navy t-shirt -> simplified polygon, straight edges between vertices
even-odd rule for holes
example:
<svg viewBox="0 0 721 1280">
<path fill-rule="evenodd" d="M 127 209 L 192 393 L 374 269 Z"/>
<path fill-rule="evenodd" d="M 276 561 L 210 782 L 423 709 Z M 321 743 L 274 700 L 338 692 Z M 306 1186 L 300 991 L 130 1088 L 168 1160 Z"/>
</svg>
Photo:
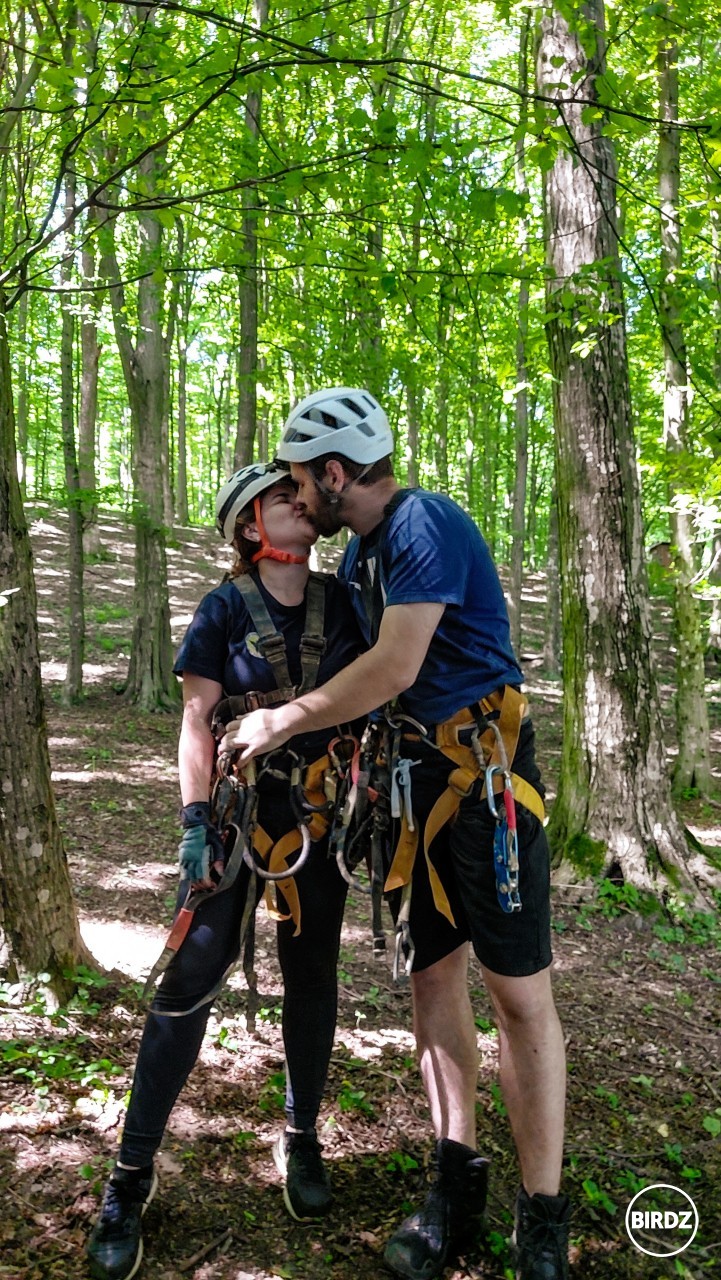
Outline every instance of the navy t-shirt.
<svg viewBox="0 0 721 1280">
<path fill-rule="evenodd" d="M 449 497 L 413 489 L 397 507 L 387 525 L 380 557 L 381 584 L 384 605 L 431 602 L 446 606 L 415 683 L 399 698 L 404 710 L 426 725 L 440 723 L 501 685 L 522 683 L 523 677 L 512 650 L 507 609 L 498 575 L 487 545 L 472 519 Z M 348 585 L 353 606 L 366 638 L 370 643 L 371 631 L 362 596 L 361 568 L 364 561 L 372 580 L 378 569 L 380 525 L 363 538 L 355 537 L 346 549 L 337 576 Z"/>
<path fill-rule="evenodd" d="M 229 580 L 202 598 L 180 647 L 173 670 L 178 676 L 184 672 L 217 681 L 229 697 L 255 691 L 269 692 L 276 688 L 272 668 L 258 648 L 258 635 L 244 600 L 236 586 Z M 320 662 L 316 684 L 321 685 L 354 660 L 366 647 L 352 610 L 346 588 L 334 577 L 326 583 L 324 630 L 328 643 Z M 254 571 L 253 578 L 260 591 L 272 620 L 285 639 L 289 672 L 294 686 L 301 683 L 300 643 L 305 625 L 306 601 L 294 606 L 281 605 L 265 588 L 258 573 Z M 326 729 L 292 739 L 288 744 L 309 762 L 323 754 L 333 732 Z"/>
</svg>

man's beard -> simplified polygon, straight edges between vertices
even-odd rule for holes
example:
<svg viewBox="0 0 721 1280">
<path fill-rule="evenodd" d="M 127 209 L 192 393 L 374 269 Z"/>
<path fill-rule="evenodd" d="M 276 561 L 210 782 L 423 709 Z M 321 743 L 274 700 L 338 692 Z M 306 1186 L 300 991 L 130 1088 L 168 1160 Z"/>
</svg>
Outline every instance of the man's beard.
<svg viewBox="0 0 721 1280">
<path fill-rule="evenodd" d="M 332 536 L 341 530 L 344 526 L 344 521 L 340 511 L 340 502 L 331 500 L 333 499 L 319 488 L 316 492 L 317 509 L 311 512 L 307 507 L 304 514 L 318 534 L 324 536 Z"/>
</svg>

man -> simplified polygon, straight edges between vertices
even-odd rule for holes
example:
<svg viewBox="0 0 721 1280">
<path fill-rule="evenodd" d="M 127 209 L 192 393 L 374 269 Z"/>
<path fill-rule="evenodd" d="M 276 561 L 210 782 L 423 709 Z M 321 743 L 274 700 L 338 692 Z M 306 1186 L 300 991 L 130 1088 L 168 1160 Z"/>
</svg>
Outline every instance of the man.
<svg viewBox="0 0 721 1280">
<path fill-rule="evenodd" d="M 304 511 L 320 533 L 331 534 L 348 525 L 356 534 L 339 566 L 371 648 L 322 687 L 277 710 L 260 710 L 232 724 L 221 748 L 240 751 L 241 763 L 286 741 L 291 735 L 347 721 L 397 699 L 396 721 L 402 726 L 403 773 L 410 781 L 413 820 L 404 822 L 389 879 L 411 977 L 415 1032 L 420 1064 L 436 1135 L 436 1175 L 424 1205 L 400 1226 L 385 1248 L 386 1264 L 409 1280 L 428 1280 L 452 1262 L 477 1229 L 486 1204 L 487 1164 L 475 1151 L 476 1035 L 467 982 L 468 942 L 473 943 L 498 1023 L 501 1085 L 520 1162 L 522 1182 L 516 1203 L 514 1242 L 518 1280 L 566 1280 L 569 1202 L 559 1191 L 565 1094 L 565 1049 L 550 984 L 549 861 L 543 826 L 540 776 L 534 762 L 533 731 L 517 688 L 523 679 L 510 646 L 508 618 L 500 584 L 487 547 L 470 518 L 451 499 L 419 490 L 399 491 L 389 462 L 394 442 L 385 413 L 366 390 L 333 388 L 310 395 L 289 414 L 277 456 L 290 465 Z M 519 872 L 516 882 L 510 849 L 513 809 L 509 778 L 518 803 Z M 489 762 L 492 793 L 506 785 L 506 816 L 484 786 Z"/>
</svg>

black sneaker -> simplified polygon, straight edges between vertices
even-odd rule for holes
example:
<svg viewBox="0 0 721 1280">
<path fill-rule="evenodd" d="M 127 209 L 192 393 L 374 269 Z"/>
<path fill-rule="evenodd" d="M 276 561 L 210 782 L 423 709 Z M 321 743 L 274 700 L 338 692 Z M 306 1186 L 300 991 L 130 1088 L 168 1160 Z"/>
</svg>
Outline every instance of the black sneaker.
<svg viewBox="0 0 721 1280">
<path fill-rule="evenodd" d="M 436 1146 L 436 1176 L 422 1208 L 405 1220 L 389 1240 L 384 1253 L 384 1261 L 395 1273 L 410 1280 L 428 1280 L 439 1275 L 479 1233 L 486 1205 L 489 1162 L 479 1156 L 475 1150 L 448 1139 L 441 1139 Z"/>
<path fill-rule="evenodd" d="M 568 1280 L 568 1245 L 570 1214 L 570 1203 L 566 1194 L 553 1197 L 540 1194 L 529 1195 L 522 1187 L 516 1200 L 515 1227 L 511 1242 L 515 1252 L 516 1280 Z"/>
<path fill-rule="evenodd" d="M 273 1147 L 273 1157 L 277 1168 L 285 1180 L 283 1195 L 286 1208 L 294 1219 L 301 1220 L 322 1216 L 329 1211 L 332 1201 L 329 1177 L 322 1161 L 320 1145 L 314 1133 L 291 1133 L 286 1131 L 278 1137 Z"/>
<path fill-rule="evenodd" d="M 141 1218 L 157 1189 L 157 1176 L 152 1166 L 138 1170 L 126 1170 L 116 1166 L 107 1185 L 100 1216 L 92 1231 L 86 1249 L 91 1276 L 96 1280 L 128 1280 L 137 1273 L 143 1255 L 143 1246 L 141 1232 Z"/>
</svg>

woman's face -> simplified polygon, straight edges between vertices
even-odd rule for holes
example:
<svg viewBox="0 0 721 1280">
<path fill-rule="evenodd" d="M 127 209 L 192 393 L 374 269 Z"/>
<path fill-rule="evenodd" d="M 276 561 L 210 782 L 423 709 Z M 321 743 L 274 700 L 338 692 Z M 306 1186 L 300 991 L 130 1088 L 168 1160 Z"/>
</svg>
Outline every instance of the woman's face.
<svg viewBox="0 0 721 1280">
<path fill-rule="evenodd" d="M 270 544 L 280 550 L 293 551 L 299 549 L 304 552 L 316 541 L 318 535 L 298 503 L 296 485 L 289 479 L 275 485 L 261 496 L 261 516 Z"/>
</svg>

